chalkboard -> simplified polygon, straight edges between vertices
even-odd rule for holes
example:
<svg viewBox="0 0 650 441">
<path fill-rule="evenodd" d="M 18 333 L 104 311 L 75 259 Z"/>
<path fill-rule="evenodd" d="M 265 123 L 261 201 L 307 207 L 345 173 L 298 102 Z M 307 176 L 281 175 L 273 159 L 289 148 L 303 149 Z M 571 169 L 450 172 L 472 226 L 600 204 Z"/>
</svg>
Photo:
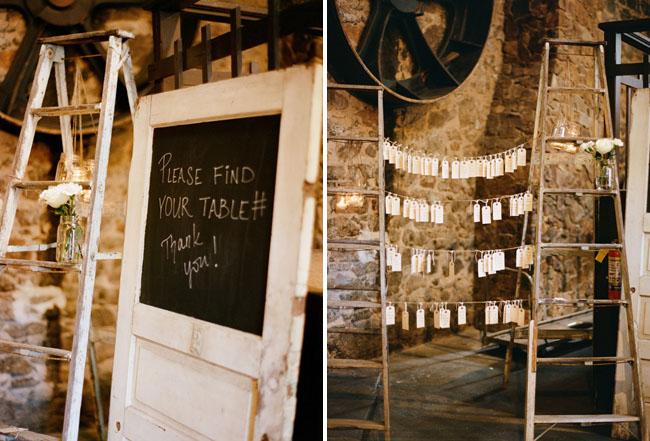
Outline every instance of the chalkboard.
<svg viewBox="0 0 650 441">
<path fill-rule="evenodd" d="M 149 305 L 254 334 L 262 335 L 279 137 L 280 115 L 274 115 L 158 128 L 154 129 L 140 301 Z"/>
</svg>

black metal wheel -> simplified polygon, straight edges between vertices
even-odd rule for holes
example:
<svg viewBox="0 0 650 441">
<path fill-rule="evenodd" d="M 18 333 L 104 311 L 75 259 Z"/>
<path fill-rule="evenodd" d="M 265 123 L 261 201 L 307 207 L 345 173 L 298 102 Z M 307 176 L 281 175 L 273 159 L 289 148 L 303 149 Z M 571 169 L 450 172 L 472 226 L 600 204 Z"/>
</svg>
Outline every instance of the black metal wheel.
<svg viewBox="0 0 650 441">
<path fill-rule="evenodd" d="M 25 22 L 25 32 L 4 78 L 0 84 L 0 118 L 18 126 L 22 123 L 23 118 L 38 57 L 39 47 L 38 39 L 42 37 L 84 32 L 102 29 L 101 16 L 111 9 L 130 7 L 140 7 L 145 4 L 145 0 L 0 0 L 0 8 L 18 11 Z M 78 56 L 83 59 L 85 69 L 84 76 L 94 76 L 100 85 L 103 81 L 105 66 L 105 48 L 100 44 L 86 44 L 81 46 L 66 48 L 66 58 Z M 127 98 L 123 88 L 118 88 L 116 107 L 115 125 L 119 126 L 128 122 L 130 118 Z M 42 133 L 53 134 L 60 133 L 58 118 L 44 118 L 39 124 L 37 130 Z M 147 85 L 145 66 L 135 66 L 137 86 L 143 90 Z M 44 105 L 56 105 L 53 80 L 49 83 Z M 68 65 L 68 90 L 71 94 L 73 69 Z M 93 127 L 88 127 L 83 133 L 93 133 Z M 148 60 L 152 55 L 137 58 Z M 138 50 L 148 46 L 138 45 Z"/>
<path fill-rule="evenodd" d="M 346 33 L 341 16 L 355 11 L 343 11 L 336 0 L 328 0 L 328 69 L 339 83 L 382 85 L 386 92 L 387 102 L 396 105 L 430 103 L 456 89 L 469 75 L 477 64 L 488 36 L 493 8 L 493 0 L 441 0 L 429 1 L 407 0 L 370 0 L 370 9 L 357 43 Z M 428 16 L 442 18 L 444 25 L 439 23 L 425 28 Z"/>
</svg>

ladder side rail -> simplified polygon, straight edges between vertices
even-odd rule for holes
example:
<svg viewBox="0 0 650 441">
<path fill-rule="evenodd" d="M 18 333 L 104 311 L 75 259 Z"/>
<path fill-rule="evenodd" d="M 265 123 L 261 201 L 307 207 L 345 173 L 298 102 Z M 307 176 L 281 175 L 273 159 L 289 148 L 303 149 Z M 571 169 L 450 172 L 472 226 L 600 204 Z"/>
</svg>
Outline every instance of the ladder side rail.
<svg viewBox="0 0 650 441">
<path fill-rule="evenodd" d="M 537 331 L 535 324 L 537 317 L 537 300 L 540 296 L 541 286 L 541 249 L 539 245 L 542 238 L 543 218 L 544 163 L 546 144 L 546 123 L 547 111 L 546 107 L 548 94 L 547 88 L 549 69 L 550 45 L 547 41 L 544 46 L 544 52 L 542 64 L 542 75 L 540 79 L 541 87 L 541 94 L 538 98 L 540 102 L 539 127 L 540 143 L 538 176 L 539 174 L 537 209 L 537 218 L 535 236 L 535 255 L 533 285 L 531 289 L 530 316 L 528 343 L 528 351 L 525 417 L 526 423 L 525 430 L 525 441 L 534 441 L 536 383 Z"/>
<path fill-rule="evenodd" d="M 62 437 L 62 441 L 76 441 L 78 435 L 81 405 L 89 335 L 92 304 L 96 266 L 96 255 L 98 251 L 99 233 L 104 195 L 115 105 L 119 65 L 122 45 L 119 37 L 110 36 L 108 43 L 107 60 L 103 87 L 101 110 L 99 119 L 95 158 L 96 167 L 90 204 L 90 211 L 86 236 L 84 259 L 77 303 L 77 310 L 72 350 L 73 356 L 71 362 L 68 384 Z"/>
<path fill-rule="evenodd" d="M 383 379 L 383 401 L 384 441 L 390 441 L 390 408 L 388 355 L 389 351 L 386 318 L 387 285 L 386 280 L 386 271 L 385 238 L 386 234 L 385 221 L 386 214 L 385 209 L 385 164 L 383 154 L 384 130 L 383 95 L 383 89 L 377 91 L 378 135 L 378 177 L 379 191 L 378 204 L 379 238 L 380 246 L 379 250 L 380 282 L 380 291 L 382 309 L 381 314 L 382 373 Z"/>
<path fill-rule="evenodd" d="M 133 71 L 133 67 L 129 43 L 129 41 L 127 40 L 122 42 L 122 65 L 121 70 L 129 104 L 130 112 L 133 121 L 135 118 L 135 113 L 138 101 L 138 96 L 137 87 L 134 78 Z"/>
<path fill-rule="evenodd" d="M 69 101 L 67 87 L 65 66 L 64 49 L 61 45 L 60 50 L 53 62 L 54 62 L 55 80 L 58 106 L 63 107 L 69 106 Z M 74 151 L 73 146 L 73 140 L 71 128 L 71 117 L 67 114 L 61 114 L 59 118 L 61 132 L 63 151 L 65 158 L 65 164 L 66 170 L 71 171 Z"/>
<path fill-rule="evenodd" d="M 538 89 L 538 98 L 536 107 L 533 136 L 530 157 L 528 179 L 528 189 L 532 191 L 532 185 L 534 174 L 534 164 L 538 149 L 539 121 L 541 106 L 541 98 L 543 91 L 543 84 L 542 80 L 543 70 L 543 63 L 540 63 L 540 77 Z M 509 382 L 514 346 L 516 327 L 516 323 L 512 323 L 510 327 L 510 337 L 506 352 L 506 361 L 504 365 L 503 384 L 505 387 Z M 519 267 L 517 269 L 514 299 L 519 299 L 520 295 L 522 280 L 522 274 L 523 268 Z M 525 245 L 527 233 L 529 216 L 529 212 L 527 210 L 524 214 L 520 247 Z"/>
<path fill-rule="evenodd" d="M 613 171 L 614 188 L 616 192 L 614 199 L 615 216 L 618 242 L 623 245 L 620 250 L 621 254 L 621 264 L 623 292 L 626 300 L 625 309 L 628 342 L 630 357 L 634 359 L 632 366 L 633 385 L 637 406 L 639 421 L 639 429 L 642 441 L 648 441 L 650 437 L 645 424 L 643 399 L 641 385 L 641 379 L 639 358 L 637 349 L 638 335 L 638 331 L 634 321 L 632 299 L 630 288 L 628 263 L 626 254 L 622 207 L 620 195 L 617 159 L 615 155 L 615 164 Z M 605 110 L 604 115 L 606 136 L 613 137 L 613 128 L 612 115 L 610 111 L 609 93 L 604 93 Z M 605 73 L 604 60 L 604 49 L 602 45 L 597 48 L 599 53 L 596 58 L 599 68 L 601 78 L 604 78 Z M 606 82 L 603 87 L 607 88 Z"/>
<path fill-rule="evenodd" d="M 31 109 L 38 107 L 42 104 L 57 48 L 51 45 L 41 45 L 38 63 L 31 89 L 17 145 L 17 149 L 13 164 L 11 180 L 6 190 L 2 207 L 4 211 L 0 225 L 0 257 L 4 257 L 10 238 L 15 217 L 18 194 L 18 190 L 11 184 L 14 179 L 23 179 L 31 151 L 37 123 L 40 118 L 32 114 Z"/>
</svg>

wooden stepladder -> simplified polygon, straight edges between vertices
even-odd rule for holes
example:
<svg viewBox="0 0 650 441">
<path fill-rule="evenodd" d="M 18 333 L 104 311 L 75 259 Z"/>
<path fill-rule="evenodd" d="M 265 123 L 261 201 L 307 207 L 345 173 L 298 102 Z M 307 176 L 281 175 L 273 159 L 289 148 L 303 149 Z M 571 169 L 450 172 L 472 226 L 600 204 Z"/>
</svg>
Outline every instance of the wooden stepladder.
<svg viewBox="0 0 650 441">
<path fill-rule="evenodd" d="M 531 163 L 531 168 L 536 166 L 536 172 L 530 174 L 533 178 L 532 185 L 537 185 L 536 227 L 533 235 L 535 248 L 534 273 L 531 303 L 531 318 L 528 329 L 528 344 L 525 441 L 537 440 L 558 424 L 601 424 L 605 423 L 638 424 L 641 441 L 649 441 L 645 426 L 641 394 L 639 363 L 637 351 L 637 333 L 632 314 L 632 303 L 624 241 L 622 210 L 616 167 L 614 167 L 613 190 L 547 187 L 545 183 L 545 157 L 557 154 L 547 151 L 547 142 L 572 142 L 577 143 L 612 136 L 612 124 L 605 78 L 603 42 L 580 41 L 551 39 L 545 43 L 540 77 Z M 539 365 L 588 365 L 629 364 L 632 370 L 634 401 L 636 405 L 636 414 L 538 415 L 535 410 L 537 369 Z M 537 357 L 538 322 L 538 305 L 587 305 L 595 307 L 610 306 L 622 306 L 625 313 L 628 339 L 626 356 Z M 608 250 L 620 250 L 621 256 L 623 285 L 621 299 L 599 299 L 579 298 L 571 300 L 543 297 L 541 266 L 543 256 L 570 253 L 594 253 Z M 577 197 L 612 197 L 614 202 L 617 236 L 616 243 L 549 243 L 542 240 L 544 217 L 544 199 L 550 195 L 567 195 Z M 597 121 L 594 115 L 593 137 L 559 138 L 548 135 L 546 126 L 549 107 L 549 93 L 570 93 L 595 94 L 604 118 L 604 134 L 599 134 Z M 593 48 L 594 76 L 594 87 L 554 87 L 549 84 L 549 61 L 551 48 L 561 46 Z M 543 431 L 535 438 L 535 425 L 548 425 Z"/>
<path fill-rule="evenodd" d="M 348 309 L 363 308 L 381 309 L 381 345 L 382 361 L 350 359 L 328 359 L 328 369 L 345 369 L 354 368 L 379 370 L 375 387 L 375 401 L 364 419 L 338 418 L 329 418 L 327 423 L 328 429 L 356 429 L 376 431 L 384 431 L 384 441 L 390 441 L 389 370 L 388 359 L 389 351 L 386 318 L 387 294 L 385 248 L 386 231 L 385 226 L 385 185 L 383 147 L 384 138 L 383 90 L 380 86 L 341 84 L 329 84 L 327 90 L 342 90 L 359 93 L 376 94 L 377 110 L 377 136 L 365 137 L 347 135 L 343 136 L 328 136 L 326 140 L 344 145 L 350 142 L 368 142 L 377 143 L 378 176 L 376 189 L 328 187 L 326 193 L 330 196 L 355 194 L 370 198 L 377 198 L 378 220 L 378 240 L 336 239 L 328 240 L 328 250 L 355 251 L 377 251 L 379 259 L 379 289 L 373 289 L 350 286 L 328 286 L 329 292 L 344 291 L 379 291 L 379 301 L 328 300 L 328 308 Z M 355 334 L 372 333 L 373 330 L 361 328 L 328 328 L 328 333 L 344 333 Z M 383 421 L 371 421 L 380 396 L 379 391 L 381 387 L 383 403 Z"/>
<path fill-rule="evenodd" d="M 122 70 L 132 115 L 137 101 L 137 90 L 133 77 L 128 42 L 134 35 L 120 30 L 111 30 L 42 38 L 38 62 L 19 138 L 13 165 L 12 175 L 5 194 L 2 217 L 0 224 L 0 266 L 36 271 L 53 272 L 79 272 L 79 281 L 73 342 L 71 351 L 0 340 L 0 346 L 70 361 L 62 440 L 67 441 L 77 441 L 87 352 L 89 340 L 92 303 L 97 260 L 120 259 L 120 253 L 98 251 L 100 228 L 119 72 Z M 47 250 L 56 244 L 43 244 L 20 246 L 9 244 L 14 222 L 20 191 L 39 190 L 61 183 L 56 181 L 29 181 L 25 179 L 26 171 L 38 121 L 43 117 L 59 117 L 61 129 L 63 148 L 67 161 L 73 157 L 73 142 L 70 116 L 98 114 L 98 132 L 96 140 L 95 160 L 96 168 L 91 182 L 77 182 L 86 188 L 90 188 L 90 206 L 81 264 L 68 264 L 45 260 L 32 260 L 8 257 L 12 253 Z M 65 73 L 65 46 L 104 41 L 108 42 L 101 102 L 70 106 L 68 100 Z M 42 107 L 43 101 L 52 69 L 54 68 L 58 107 Z"/>
</svg>

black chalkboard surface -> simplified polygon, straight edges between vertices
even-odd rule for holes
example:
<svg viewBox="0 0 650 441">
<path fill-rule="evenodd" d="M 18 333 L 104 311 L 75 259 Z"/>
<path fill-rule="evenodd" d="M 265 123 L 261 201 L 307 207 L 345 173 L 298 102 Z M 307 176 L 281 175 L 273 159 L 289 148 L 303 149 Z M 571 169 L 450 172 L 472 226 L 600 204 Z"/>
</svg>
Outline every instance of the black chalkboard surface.
<svg viewBox="0 0 650 441">
<path fill-rule="evenodd" d="M 159 128 L 154 129 L 149 195 L 146 225 L 140 302 L 160 308 L 258 335 L 262 334 L 279 136 L 280 115 L 273 115 Z"/>
</svg>

